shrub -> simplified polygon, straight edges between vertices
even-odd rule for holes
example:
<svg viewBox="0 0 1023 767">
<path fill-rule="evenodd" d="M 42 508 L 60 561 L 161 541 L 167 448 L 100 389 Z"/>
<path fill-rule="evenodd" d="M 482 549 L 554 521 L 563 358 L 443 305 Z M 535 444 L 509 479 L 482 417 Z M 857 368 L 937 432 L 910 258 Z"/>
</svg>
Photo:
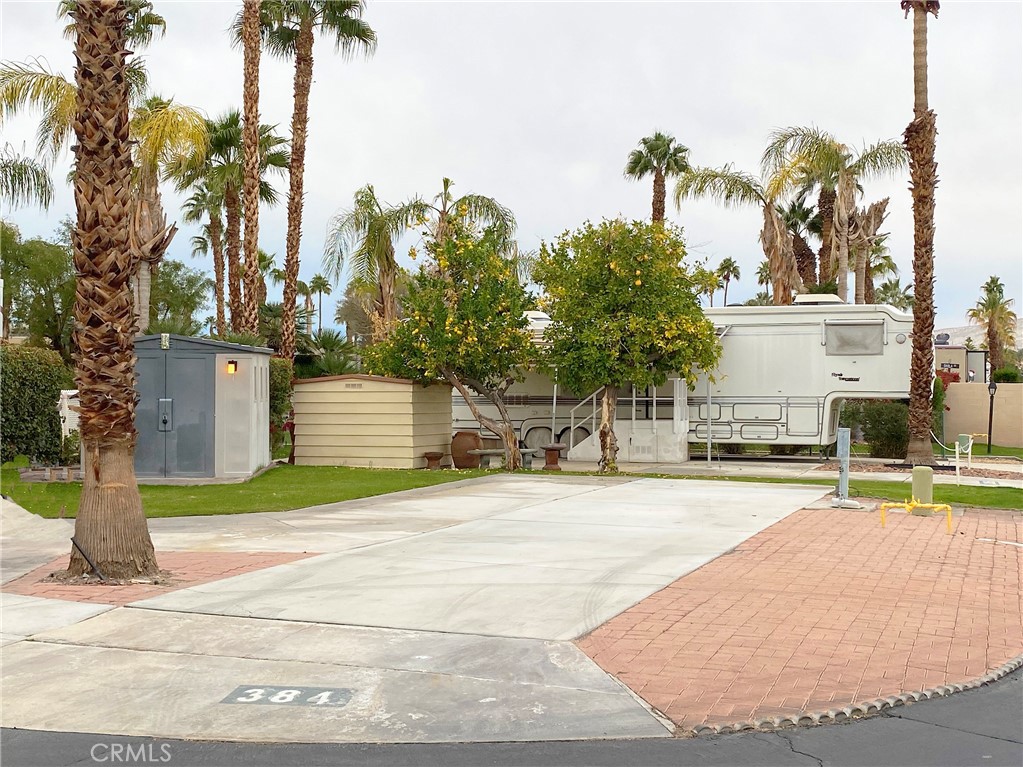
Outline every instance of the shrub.
<svg viewBox="0 0 1023 767">
<path fill-rule="evenodd" d="M 908 406 L 902 402 L 876 401 L 863 404 L 863 432 L 873 457 L 902 459 L 906 457 L 909 439 L 908 418 Z"/>
<path fill-rule="evenodd" d="M 937 370 L 936 373 L 937 378 L 940 379 L 945 388 L 951 383 L 960 382 L 961 380 L 960 373 L 946 370 Z"/>
<path fill-rule="evenodd" d="M 939 371 L 933 382 L 932 401 L 932 432 L 941 436 L 944 440 L 944 420 L 943 415 L 948 409 L 945 404 L 947 386 L 949 382 L 948 378 Z M 954 377 L 953 382 L 959 382 L 959 374 L 955 372 Z"/>
<path fill-rule="evenodd" d="M 270 362 L 269 389 L 269 406 L 271 430 L 274 426 L 280 429 L 287 420 L 292 408 L 291 402 L 293 370 L 291 362 L 279 357 L 271 357 Z"/>
<path fill-rule="evenodd" d="M 1023 375 L 1018 368 L 1008 365 L 994 371 L 992 374 L 992 380 L 997 383 L 1019 383 L 1023 382 Z"/>
<path fill-rule="evenodd" d="M 0 349 L 0 422 L 3 426 L 0 441 L 0 460 L 7 463 L 20 453 L 35 461 L 52 463 L 61 457 L 61 437 L 58 407 L 61 390 L 72 388 L 72 374 L 57 352 L 35 347 L 4 345 Z"/>
</svg>

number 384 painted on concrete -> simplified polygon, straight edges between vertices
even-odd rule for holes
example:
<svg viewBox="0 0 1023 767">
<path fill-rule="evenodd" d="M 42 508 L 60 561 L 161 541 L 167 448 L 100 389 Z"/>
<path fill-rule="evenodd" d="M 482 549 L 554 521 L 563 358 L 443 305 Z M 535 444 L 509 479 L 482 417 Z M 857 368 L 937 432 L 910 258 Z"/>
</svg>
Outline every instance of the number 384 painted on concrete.
<svg viewBox="0 0 1023 767">
<path fill-rule="evenodd" d="M 242 704 L 323 706 L 340 707 L 346 705 L 351 699 L 352 693 L 351 689 L 339 688 L 263 686 L 240 686 L 224 699 L 222 703 Z"/>
</svg>

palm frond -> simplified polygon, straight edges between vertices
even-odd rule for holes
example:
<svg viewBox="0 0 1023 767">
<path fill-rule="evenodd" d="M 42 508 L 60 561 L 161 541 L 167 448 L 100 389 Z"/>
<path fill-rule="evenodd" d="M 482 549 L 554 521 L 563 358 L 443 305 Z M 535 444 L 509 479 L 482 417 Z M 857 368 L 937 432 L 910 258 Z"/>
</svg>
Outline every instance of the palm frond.
<svg viewBox="0 0 1023 767">
<path fill-rule="evenodd" d="M 199 110 L 153 96 L 134 112 L 131 123 L 131 135 L 137 142 L 137 158 L 139 165 L 154 171 L 162 164 L 173 162 L 176 157 L 187 156 L 196 162 L 204 162 L 209 138 L 206 118 Z"/>
<path fill-rule="evenodd" d="M 765 195 L 760 180 L 751 174 L 734 170 L 730 164 L 719 169 L 703 168 L 694 168 L 681 175 L 675 187 L 674 196 L 675 203 L 678 207 L 683 199 L 710 198 L 728 207 L 744 205 L 759 205 L 764 203 Z"/>
<path fill-rule="evenodd" d="M 31 158 L 21 157 L 8 145 L 0 156 L 0 199 L 13 206 L 27 205 L 35 203 L 45 210 L 51 204 L 53 196 L 53 186 L 47 169 L 39 162 Z"/>
<path fill-rule="evenodd" d="M 322 33 L 334 39 L 335 49 L 344 58 L 349 58 L 361 52 L 367 58 L 375 52 L 377 41 L 376 33 L 361 17 L 365 9 L 365 3 L 361 0 L 323 0 L 314 4 L 318 7 L 319 16 L 318 25 Z"/>
<path fill-rule="evenodd" d="M 850 168 L 856 176 L 866 178 L 893 175 L 908 166 L 908 153 L 900 141 L 888 140 L 864 148 Z"/>
<path fill-rule="evenodd" d="M 49 157 L 52 161 L 69 142 L 73 133 L 73 126 L 77 105 L 77 87 L 61 75 L 50 71 L 40 59 L 34 59 L 27 63 L 5 62 L 0 68 L 0 123 L 26 109 L 34 109 L 41 112 L 41 121 L 37 131 L 37 153 L 39 157 Z"/>
</svg>

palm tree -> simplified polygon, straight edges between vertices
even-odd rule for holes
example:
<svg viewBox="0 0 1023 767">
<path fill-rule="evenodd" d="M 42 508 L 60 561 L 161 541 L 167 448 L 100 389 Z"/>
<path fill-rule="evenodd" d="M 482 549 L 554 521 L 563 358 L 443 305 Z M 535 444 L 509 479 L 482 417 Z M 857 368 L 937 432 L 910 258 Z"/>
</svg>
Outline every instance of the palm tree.
<svg viewBox="0 0 1023 767">
<path fill-rule="evenodd" d="M 898 276 L 894 276 L 878 287 L 875 293 L 875 299 L 870 303 L 886 304 L 905 311 L 912 310 L 914 301 L 913 292 L 913 285 L 901 286 Z"/>
<path fill-rule="evenodd" d="M 205 220 L 203 226 L 204 236 L 193 237 L 193 256 L 212 252 L 214 268 L 215 323 L 217 334 L 223 336 L 227 331 L 225 308 L 224 283 L 225 262 L 223 242 L 223 196 L 220 190 L 216 190 L 207 180 L 202 180 L 194 189 L 193 194 L 184 202 L 182 219 L 187 223 L 199 223 Z"/>
<path fill-rule="evenodd" d="M 313 49 L 317 31 L 334 39 L 335 49 L 346 57 L 358 51 L 370 54 L 376 47 L 376 33 L 360 18 L 365 8 L 363 0 L 263 0 L 263 36 L 270 54 L 295 61 L 294 102 L 292 121 L 292 148 L 288 202 L 288 222 L 285 259 L 284 306 L 281 355 L 290 360 L 294 356 L 295 302 L 299 269 L 299 254 L 302 230 L 304 176 L 309 100 L 313 74 Z"/>
<path fill-rule="evenodd" d="M 870 178 L 894 174 L 906 166 L 906 153 L 901 144 L 894 141 L 881 141 L 858 152 L 839 141 L 831 134 L 814 127 L 791 127 L 772 132 L 768 146 L 763 155 L 764 172 L 771 175 L 768 194 L 774 197 L 796 190 L 805 184 L 805 178 L 835 178 L 835 196 L 831 243 L 831 265 L 837 271 L 838 295 L 844 301 L 848 301 L 849 222 L 855 208 L 856 198 L 861 182 Z"/>
<path fill-rule="evenodd" d="M 664 220 L 666 195 L 665 186 L 666 178 L 679 176 L 691 169 L 688 159 L 689 149 L 677 143 L 673 136 L 658 131 L 651 136 L 640 139 L 639 148 L 633 150 L 629 155 L 624 172 L 626 178 L 640 180 L 648 175 L 653 175 L 652 221 L 659 222 Z"/>
<path fill-rule="evenodd" d="M 396 279 L 398 268 L 395 258 L 394 244 L 411 226 L 403 206 L 389 206 L 378 199 L 372 185 L 367 185 L 355 193 L 353 208 L 335 214 L 328 226 L 327 242 L 323 258 L 323 267 L 329 281 L 339 282 L 346 263 L 353 281 L 377 286 L 375 298 L 374 341 L 384 340 L 397 320 Z"/>
<path fill-rule="evenodd" d="M 48 171 L 43 164 L 33 159 L 19 156 L 8 143 L 0 155 L 0 201 L 15 206 L 37 203 L 42 209 L 48 209 L 53 197 L 53 187 Z"/>
<path fill-rule="evenodd" d="M 225 249 L 228 277 L 228 305 L 231 315 L 231 328 L 234 333 L 243 333 L 243 306 L 247 297 L 243 297 L 241 253 L 242 237 L 242 205 L 243 173 L 242 122 L 240 113 L 235 109 L 207 123 L 208 143 L 203 151 L 177 157 L 167 170 L 180 191 L 205 183 L 209 189 L 222 196 L 225 218 Z M 286 172 L 290 158 L 286 140 L 277 135 L 271 125 L 261 125 L 259 131 L 259 165 L 261 173 L 273 172 L 282 175 Z M 261 180 L 258 194 L 263 203 L 273 205 L 278 201 L 278 193 L 268 181 Z M 259 293 L 253 289 L 253 299 Z"/>
<path fill-rule="evenodd" d="M 718 267 L 717 273 L 723 282 L 724 290 L 723 305 L 728 306 L 727 297 L 728 287 L 731 280 L 738 280 L 741 276 L 739 265 L 731 257 L 723 258 Z"/>
<path fill-rule="evenodd" d="M 322 298 L 324 294 L 329 296 L 332 292 L 332 286 L 331 282 L 321 274 L 317 274 L 310 280 L 309 284 L 310 290 L 318 295 L 318 310 L 317 314 L 318 320 L 318 330 L 322 332 Z"/>
<path fill-rule="evenodd" d="M 914 463 L 933 463 L 933 455 L 930 442 L 930 427 L 932 420 L 931 400 L 934 372 L 932 336 L 934 331 L 933 262 L 934 214 L 935 207 L 934 192 L 937 180 L 937 165 L 935 161 L 936 115 L 928 106 L 927 76 L 927 14 L 932 13 L 937 17 L 940 3 L 936 0 L 902 0 L 901 6 L 907 16 L 913 10 L 914 117 L 903 134 L 904 144 L 908 152 L 913 205 L 914 235 L 913 272 L 915 289 L 914 322 L 912 336 L 912 345 L 909 417 L 910 438 L 906 461 Z"/>
<path fill-rule="evenodd" d="M 123 3 L 91 2 L 75 5 L 77 81 L 76 114 L 73 123 L 77 141 L 74 189 L 78 224 L 73 238 L 74 260 L 77 273 L 75 309 L 76 382 L 80 398 L 79 428 L 84 450 L 83 480 L 68 573 L 79 576 L 93 569 L 85 554 L 108 579 L 155 575 L 159 571 L 134 472 L 135 355 L 133 342 L 135 319 L 130 282 L 132 255 L 129 245 L 132 192 L 132 153 L 129 132 L 129 94 L 125 75 L 127 11 Z"/>
<path fill-rule="evenodd" d="M 807 237 L 812 233 L 819 232 L 820 217 L 815 212 L 813 208 L 805 205 L 805 197 L 801 193 L 786 206 L 777 205 L 778 211 L 791 235 L 793 252 L 801 279 L 806 286 L 812 286 L 817 284 L 817 258 L 807 241 Z"/>
<path fill-rule="evenodd" d="M 304 299 L 305 321 L 305 331 L 306 335 L 312 335 L 312 318 L 315 311 L 315 306 L 313 300 L 314 293 L 309 284 L 300 280 L 297 283 L 297 295 Z"/>
<path fill-rule="evenodd" d="M 199 111 L 156 96 L 141 97 L 145 86 L 143 75 L 140 90 L 132 97 L 131 132 L 135 142 L 134 156 L 136 171 L 134 177 L 132 215 L 133 283 L 134 298 L 139 316 L 139 329 L 144 331 L 148 325 L 150 288 L 152 273 L 168 248 L 177 229 L 166 224 L 158 182 L 160 173 L 174 156 L 182 152 L 199 152 L 206 142 L 206 122 Z M 0 69 L 0 110 L 6 116 L 17 114 L 27 108 L 42 113 L 37 133 L 37 154 L 54 161 L 72 139 L 77 92 L 75 85 L 59 73 L 53 73 L 38 61 L 26 64 L 5 63 Z M 141 0 L 129 0 L 128 7 L 136 9 L 148 23 L 163 25 L 163 18 L 144 10 L 152 5 Z M 142 43 L 148 41 L 143 31 L 143 21 L 132 18 L 131 26 Z M 75 0 L 65 0 L 61 5 L 62 11 L 70 13 L 76 6 Z"/>
<path fill-rule="evenodd" d="M 792 293 L 803 287 L 792 251 L 792 240 L 771 196 L 766 191 L 766 184 L 751 174 L 735 170 L 729 164 L 719 169 L 693 168 L 681 175 L 675 189 L 675 203 L 678 208 L 683 198 L 711 197 L 726 206 L 741 205 L 759 205 L 762 209 L 764 221 L 760 237 L 764 252 L 770 266 L 773 300 L 776 305 L 792 304 Z"/>
<path fill-rule="evenodd" d="M 258 302 L 254 299 L 258 292 L 258 222 L 260 199 L 261 171 L 260 164 L 259 77 L 261 46 L 261 4 L 260 0 L 243 0 L 242 18 L 243 72 L 243 99 L 244 119 L 242 137 L 242 210 L 244 218 L 244 261 L 246 268 L 243 273 L 245 285 L 245 299 L 242 305 L 241 329 L 245 332 L 258 333 Z"/>
<path fill-rule="evenodd" d="M 886 244 L 888 234 L 884 234 L 877 237 L 867 254 L 865 270 L 864 304 L 877 304 L 877 282 L 885 279 L 898 278 L 899 270 Z"/>
<path fill-rule="evenodd" d="M 1016 313 L 1012 309 L 1013 299 L 1005 299 L 1004 294 L 1004 287 L 998 277 L 992 277 L 982 288 L 982 293 L 974 308 L 967 311 L 967 316 L 970 321 L 984 327 L 986 335 L 986 341 L 992 372 L 1004 366 L 1006 347 L 1015 347 L 1015 327 L 1017 319 Z"/>
<path fill-rule="evenodd" d="M 503 250 L 510 250 L 513 244 L 512 236 L 516 225 L 512 212 L 492 198 L 475 194 L 467 194 L 455 199 L 451 191 L 454 183 L 450 178 L 443 178 L 441 190 L 429 204 L 420 198 L 415 198 L 398 209 L 398 216 L 409 226 L 420 223 L 429 225 L 431 235 L 438 244 L 444 243 L 450 235 L 454 219 L 459 218 L 486 227 L 493 227 L 502 242 Z"/>
<path fill-rule="evenodd" d="M 765 258 L 758 266 L 756 274 L 757 280 L 757 285 L 766 287 L 770 286 L 772 282 L 769 261 Z"/>
<path fill-rule="evenodd" d="M 855 208 L 849 219 L 849 229 L 848 233 L 850 250 L 855 256 L 853 263 L 848 266 L 855 271 L 855 304 L 868 303 L 867 296 L 871 268 L 869 264 L 876 244 L 879 238 L 884 238 L 888 235 L 877 232 L 887 215 L 888 197 L 865 208 Z M 872 282 L 869 291 L 873 295 Z"/>
</svg>

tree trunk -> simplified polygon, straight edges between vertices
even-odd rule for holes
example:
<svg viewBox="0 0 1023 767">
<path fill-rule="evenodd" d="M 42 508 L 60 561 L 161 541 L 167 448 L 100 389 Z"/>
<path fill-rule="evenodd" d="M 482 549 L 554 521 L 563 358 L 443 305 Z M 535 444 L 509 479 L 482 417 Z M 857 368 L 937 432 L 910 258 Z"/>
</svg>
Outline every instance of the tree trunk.
<svg viewBox="0 0 1023 767">
<path fill-rule="evenodd" d="M 819 277 L 818 284 L 825 284 L 831 281 L 833 273 L 832 248 L 834 209 L 836 194 L 833 189 L 822 187 L 818 197 L 818 208 L 822 221 L 822 244 L 818 254 Z"/>
<path fill-rule="evenodd" d="M 396 288 L 396 271 L 393 258 L 393 247 L 389 246 L 390 256 L 387 263 L 378 266 L 378 284 L 380 296 L 377 310 L 379 321 L 374 323 L 374 341 L 378 342 L 386 339 L 392 332 L 397 321 Z"/>
<path fill-rule="evenodd" d="M 652 213 L 652 220 L 654 223 L 663 222 L 665 215 L 665 200 L 666 196 L 665 185 L 665 177 L 663 171 L 656 167 L 654 171 L 653 188 Z"/>
<path fill-rule="evenodd" d="M 318 332 L 322 332 L 322 300 L 323 292 L 319 290 L 318 295 L 318 309 L 317 313 L 318 327 Z"/>
<path fill-rule="evenodd" d="M 727 296 L 729 284 L 729 280 L 725 278 L 724 283 L 723 303 L 722 305 L 727 307 L 728 303 L 727 300 Z"/>
<path fill-rule="evenodd" d="M 243 332 L 241 281 L 240 243 L 241 229 L 241 218 L 240 201 L 237 189 L 230 185 L 225 190 L 224 198 L 227 233 L 228 300 L 229 304 L 231 330 L 235 333 Z"/>
<path fill-rule="evenodd" d="M 244 118 L 243 131 L 243 184 L 245 291 L 242 309 L 242 332 L 258 333 L 258 307 L 257 302 L 259 275 L 259 190 L 260 184 L 259 119 L 260 13 L 261 0 L 244 0 L 242 15 L 242 35 L 244 64 L 243 95 Z"/>
<path fill-rule="evenodd" d="M 225 315 L 224 276 L 224 254 L 222 238 L 222 222 L 218 215 L 209 217 L 209 229 L 214 268 L 214 290 L 216 309 L 216 333 L 222 337 L 227 331 L 227 327 Z"/>
<path fill-rule="evenodd" d="M 488 398 L 497 408 L 501 416 L 501 422 L 483 415 L 474 401 L 472 393 L 468 388 L 453 371 L 442 368 L 441 372 L 445 378 L 461 395 L 475 418 L 480 425 L 496 434 L 501 438 L 505 451 L 505 465 L 507 470 L 512 471 L 522 468 L 522 461 L 514 426 L 511 420 L 502 396 L 495 390 L 484 390 L 478 392 Z"/>
<path fill-rule="evenodd" d="M 133 289 L 139 332 L 144 333 L 148 328 L 151 311 L 151 294 L 153 279 L 156 270 L 177 231 L 176 226 L 167 226 L 159 186 L 158 172 L 155 168 L 139 168 L 129 238 L 133 259 Z"/>
<path fill-rule="evenodd" d="M 1004 364 L 1003 344 L 993 318 L 989 318 L 986 329 L 986 334 L 989 357 L 989 361 L 992 373 L 996 370 L 1000 369 Z"/>
<path fill-rule="evenodd" d="M 909 418 L 910 439 L 907 454 L 907 463 L 933 463 L 930 430 L 932 419 L 931 397 L 934 374 L 933 346 L 934 316 L 933 289 L 934 274 L 933 251 L 935 199 L 934 192 L 937 180 L 937 166 L 935 160 L 936 116 L 927 106 L 927 75 L 926 6 L 918 2 L 913 5 L 914 21 L 914 118 L 904 133 L 904 144 L 908 150 L 914 218 L 914 296 Z"/>
<path fill-rule="evenodd" d="M 856 281 L 855 288 L 855 304 L 860 305 L 865 303 L 865 286 L 867 267 L 867 261 L 868 255 L 866 246 L 857 248 L 856 255 L 855 277 Z"/>
<path fill-rule="evenodd" d="M 876 303 L 876 293 L 873 276 L 871 275 L 871 271 L 868 264 L 865 276 L 864 299 L 864 303 L 872 305 Z"/>
<path fill-rule="evenodd" d="M 837 271 L 837 294 L 843 302 L 848 302 L 849 244 L 849 227 L 850 217 L 855 208 L 855 180 L 849 173 L 842 173 L 839 178 L 834 205 L 834 219 L 832 231 L 832 261 Z"/>
<path fill-rule="evenodd" d="M 75 525 L 75 539 L 108 578 L 155 575 L 159 572 L 134 474 L 134 413 L 136 404 L 134 338 L 136 326 L 130 279 L 134 259 L 130 243 L 132 162 L 130 150 L 125 34 L 127 23 L 125 5 L 111 0 L 75 4 L 77 105 L 74 126 L 77 141 L 74 186 L 77 220 L 72 236 L 74 265 L 77 273 L 74 326 L 76 377 L 81 406 L 79 428 L 85 452 L 84 478 Z M 72 547 L 68 572 L 77 576 L 91 569 L 77 548 Z"/>
<path fill-rule="evenodd" d="M 294 102 L 292 122 L 292 139 L 289 187 L 282 330 L 281 356 L 293 360 L 295 348 L 295 300 L 299 270 L 299 253 L 302 227 L 304 168 L 307 138 L 309 96 L 312 82 L 314 29 L 311 16 L 306 15 L 301 21 L 297 41 L 294 86 Z"/>
<path fill-rule="evenodd" d="M 618 473 L 617 462 L 618 444 L 614 429 L 616 415 L 618 392 L 618 386 L 606 385 L 603 390 L 601 408 L 601 421 L 599 429 L 599 439 L 601 447 L 601 457 L 598 464 L 598 472 L 603 473 Z"/>
<path fill-rule="evenodd" d="M 802 235 L 794 232 L 792 235 L 792 244 L 794 256 L 796 260 L 797 269 L 804 285 L 808 286 L 817 285 L 817 259 L 814 253 Z"/>
</svg>

